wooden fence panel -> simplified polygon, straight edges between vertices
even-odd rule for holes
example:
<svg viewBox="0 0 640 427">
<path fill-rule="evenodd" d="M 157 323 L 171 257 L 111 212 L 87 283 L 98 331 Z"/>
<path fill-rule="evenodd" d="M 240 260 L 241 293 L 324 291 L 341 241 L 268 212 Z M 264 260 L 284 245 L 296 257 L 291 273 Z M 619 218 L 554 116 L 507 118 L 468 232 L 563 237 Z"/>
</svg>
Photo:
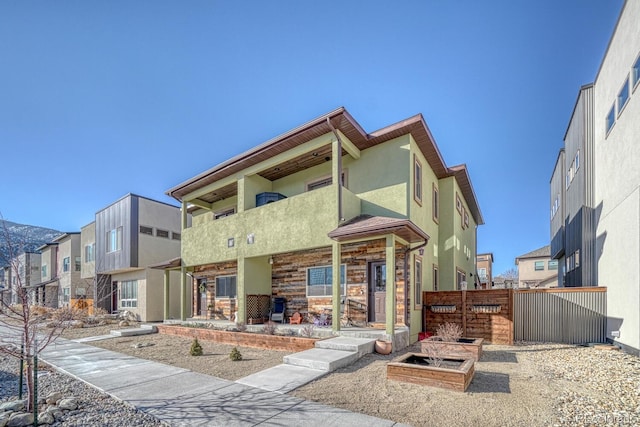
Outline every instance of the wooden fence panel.
<svg viewBox="0 0 640 427">
<path fill-rule="evenodd" d="M 448 322 L 456 323 L 461 326 L 466 337 L 482 338 L 486 341 L 496 344 L 513 344 L 513 289 L 497 289 L 493 290 L 449 291 L 424 292 L 423 299 L 425 307 L 425 323 L 427 331 L 434 335 L 439 325 Z"/>
</svg>

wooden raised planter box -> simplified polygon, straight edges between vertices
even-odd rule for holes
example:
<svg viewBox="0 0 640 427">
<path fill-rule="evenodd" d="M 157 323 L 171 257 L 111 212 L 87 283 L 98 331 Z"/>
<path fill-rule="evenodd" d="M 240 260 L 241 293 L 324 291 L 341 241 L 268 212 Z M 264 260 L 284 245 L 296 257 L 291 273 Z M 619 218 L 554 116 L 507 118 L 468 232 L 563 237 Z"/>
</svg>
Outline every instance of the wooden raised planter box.
<svg viewBox="0 0 640 427">
<path fill-rule="evenodd" d="M 163 334 L 187 337 L 196 337 L 199 339 L 213 341 L 236 346 L 279 350 L 297 352 L 315 348 L 315 342 L 319 339 L 289 336 L 272 335 L 257 333 L 235 332 L 210 329 L 167 325 L 157 325 L 158 332 Z"/>
<path fill-rule="evenodd" d="M 395 359 L 387 364 L 387 378 L 393 380 L 407 382 L 417 384 L 450 389 L 465 392 L 473 377 L 474 373 L 474 359 L 464 359 L 450 358 L 444 359 L 442 365 L 438 367 L 430 365 L 427 354 L 417 353 L 408 353 Z"/>
<path fill-rule="evenodd" d="M 476 361 L 479 361 L 482 356 L 482 347 L 484 339 L 482 338 L 461 338 L 455 342 L 449 342 L 433 340 L 425 340 L 421 342 L 421 353 L 430 353 L 428 346 L 429 346 L 441 356 L 446 357 L 460 358 L 465 359 L 472 358 Z"/>
</svg>

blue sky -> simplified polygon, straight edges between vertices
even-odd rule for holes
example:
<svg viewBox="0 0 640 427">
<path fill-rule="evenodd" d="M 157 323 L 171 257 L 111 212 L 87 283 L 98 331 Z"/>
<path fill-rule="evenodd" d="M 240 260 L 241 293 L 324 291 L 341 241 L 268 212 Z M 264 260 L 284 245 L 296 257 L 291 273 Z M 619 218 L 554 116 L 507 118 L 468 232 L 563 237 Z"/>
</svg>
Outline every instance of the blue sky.
<svg viewBox="0 0 640 427">
<path fill-rule="evenodd" d="M 5 0 L 0 3 L 0 213 L 7 220 L 73 232 L 93 220 L 96 211 L 130 192 L 170 203 L 164 191 L 218 163 L 335 108 L 344 105 L 368 133 L 422 112 L 448 165 L 467 164 L 486 224 L 478 228 L 478 252 L 494 252 L 496 273 L 513 267 L 515 257 L 549 243 L 549 180 L 580 86 L 594 79 L 622 5 L 622 0 L 388 1 L 76 1 L 40 2 Z"/>
</svg>

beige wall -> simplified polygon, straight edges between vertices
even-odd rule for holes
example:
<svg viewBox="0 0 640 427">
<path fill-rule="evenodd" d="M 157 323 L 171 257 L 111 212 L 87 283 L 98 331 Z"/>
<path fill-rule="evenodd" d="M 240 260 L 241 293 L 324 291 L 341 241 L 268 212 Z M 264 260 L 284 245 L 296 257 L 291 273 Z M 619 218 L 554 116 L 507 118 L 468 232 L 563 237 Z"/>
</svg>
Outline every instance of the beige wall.
<svg viewBox="0 0 640 427">
<path fill-rule="evenodd" d="M 139 233 L 139 243 L 138 266 L 142 267 L 176 258 L 180 256 L 180 240 L 176 240 L 172 238 L 173 233 L 181 233 L 181 214 L 179 208 L 156 202 L 140 197 L 139 200 L 139 225 L 146 226 L 154 228 L 154 236 Z M 160 229 L 169 231 L 169 238 L 163 238 L 155 235 L 155 229 Z"/>
<path fill-rule="evenodd" d="M 517 262 L 519 283 L 518 284 L 518 288 L 541 287 L 558 287 L 557 276 L 558 270 L 550 270 L 549 265 L 550 257 L 539 257 L 537 258 L 532 258 L 518 259 Z M 535 270 L 535 265 L 536 261 L 543 262 L 544 270 Z"/>
<path fill-rule="evenodd" d="M 85 258 L 85 246 L 90 245 L 95 245 L 95 222 L 93 222 L 81 228 L 80 243 L 80 247 L 82 263 L 81 274 L 81 278 L 86 279 L 93 279 L 95 275 L 96 266 L 95 265 L 95 261 L 88 262 Z M 95 249 L 94 251 L 94 258 L 95 256 Z"/>
</svg>

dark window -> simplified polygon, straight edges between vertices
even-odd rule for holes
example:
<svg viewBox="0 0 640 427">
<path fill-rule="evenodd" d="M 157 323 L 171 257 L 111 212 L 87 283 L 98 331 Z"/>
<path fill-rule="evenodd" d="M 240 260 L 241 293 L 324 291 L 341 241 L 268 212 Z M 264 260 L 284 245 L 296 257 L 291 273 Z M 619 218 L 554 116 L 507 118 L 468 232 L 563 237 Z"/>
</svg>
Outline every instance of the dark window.
<svg viewBox="0 0 640 427">
<path fill-rule="evenodd" d="M 143 234 L 149 235 L 153 235 L 153 228 L 151 227 L 141 225 L 139 228 L 140 233 Z"/>
<path fill-rule="evenodd" d="M 169 231 L 166 230 L 156 229 L 156 236 L 158 237 L 165 238 L 169 238 Z"/>
<path fill-rule="evenodd" d="M 615 123 L 615 105 L 613 105 L 609 111 L 606 117 L 606 133 L 608 133 L 611 129 Z"/>
<path fill-rule="evenodd" d="M 237 295 L 236 280 L 236 276 L 225 276 L 221 277 L 216 277 L 216 297 L 224 297 L 235 298 Z"/>
</svg>

